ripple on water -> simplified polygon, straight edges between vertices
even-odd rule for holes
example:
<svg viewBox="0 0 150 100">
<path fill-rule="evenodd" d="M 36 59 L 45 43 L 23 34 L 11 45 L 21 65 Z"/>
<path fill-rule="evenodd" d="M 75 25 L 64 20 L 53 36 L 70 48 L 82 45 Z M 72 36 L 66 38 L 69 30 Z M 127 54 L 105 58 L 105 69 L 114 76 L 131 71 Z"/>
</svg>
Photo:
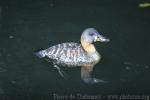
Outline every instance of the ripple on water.
<svg viewBox="0 0 150 100">
<path fill-rule="evenodd" d="M 1 87 L 0 90 L 0 94 L 4 94 L 4 91 Z"/>
<path fill-rule="evenodd" d="M 124 61 L 123 63 L 124 65 L 124 69 L 128 71 L 132 69 L 132 71 L 136 73 L 137 74 L 142 73 L 140 72 L 145 72 L 146 70 L 150 68 L 150 66 L 148 65 L 135 63 L 132 63 L 128 61 Z"/>
<path fill-rule="evenodd" d="M 9 39 L 13 39 L 15 37 L 13 36 L 9 36 Z"/>
<path fill-rule="evenodd" d="M 7 70 L 1 67 L 0 68 L 0 72 L 6 72 Z"/>
<path fill-rule="evenodd" d="M 145 69 L 148 69 L 150 67 L 147 65 L 146 64 Z"/>
</svg>

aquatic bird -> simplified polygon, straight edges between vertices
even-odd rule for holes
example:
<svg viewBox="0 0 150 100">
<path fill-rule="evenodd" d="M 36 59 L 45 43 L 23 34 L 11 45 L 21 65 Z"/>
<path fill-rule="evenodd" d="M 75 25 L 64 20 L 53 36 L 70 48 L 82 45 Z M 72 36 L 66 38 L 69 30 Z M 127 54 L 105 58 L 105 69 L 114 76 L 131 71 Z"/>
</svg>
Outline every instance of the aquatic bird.
<svg viewBox="0 0 150 100">
<path fill-rule="evenodd" d="M 53 46 L 46 49 L 35 52 L 35 55 L 39 57 L 40 58 L 48 58 L 53 64 L 55 68 L 57 68 L 58 71 L 61 76 L 64 77 L 64 73 L 59 66 L 74 67 L 80 66 L 81 68 L 81 79 L 86 83 L 97 83 L 102 82 L 104 81 L 96 78 L 93 78 L 91 74 L 92 74 L 93 69 L 96 64 L 100 61 L 101 57 L 97 50 L 96 49 L 93 43 L 98 41 L 101 42 L 109 42 L 109 39 L 103 36 L 94 28 L 88 28 L 84 30 L 81 36 L 80 43 L 69 42 L 63 43 L 56 45 Z"/>
</svg>

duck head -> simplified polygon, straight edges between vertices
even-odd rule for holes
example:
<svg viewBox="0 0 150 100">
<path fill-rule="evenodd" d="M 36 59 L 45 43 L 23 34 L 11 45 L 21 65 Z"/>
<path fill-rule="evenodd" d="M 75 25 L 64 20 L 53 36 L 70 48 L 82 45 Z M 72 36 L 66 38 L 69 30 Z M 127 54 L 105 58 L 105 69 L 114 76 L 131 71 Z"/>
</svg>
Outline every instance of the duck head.
<svg viewBox="0 0 150 100">
<path fill-rule="evenodd" d="M 81 40 L 82 38 L 85 42 L 90 43 L 99 42 L 97 41 L 102 42 L 107 42 L 111 41 L 107 38 L 103 36 L 94 28 L 88 28 L 84 30 L 81 36 Z"/>
</svg>

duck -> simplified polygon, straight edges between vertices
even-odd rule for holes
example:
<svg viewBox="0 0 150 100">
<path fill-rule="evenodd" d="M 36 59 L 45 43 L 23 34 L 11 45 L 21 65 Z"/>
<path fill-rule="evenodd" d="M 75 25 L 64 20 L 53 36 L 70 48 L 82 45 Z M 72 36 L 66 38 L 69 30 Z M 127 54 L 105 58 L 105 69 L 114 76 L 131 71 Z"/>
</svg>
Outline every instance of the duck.
<svg viewBox="0 0 150 100">
<path fill-rule="evenodd" d="M 64 77 L 64 73 L 61 68 L 61 66 L 71 68 L 76 67 L 80 67 L 81 69 L 81 78 L 84 82 L 88 84 L 95 83 L 103 82 L 105 81 L 92 77 L 92 75 L 93 69 L 96 64 L 101 60 L 101 56 L 96 49 L 95 45 L 93 44 L 96 42 L 107 42 L 111 41 L 109 39 L 105 37 L 101 34 L 94 28 L 87 28 L 81 33 L 80 43 L 70 42 L 61 43 L 50 47 L 46 49 L 44 49 L 33 53 L 38 57 L 41 58 L 45 58 L 49 59 L 50 62 L 52 62 L 53 66 L 54 67 L 56 68 L 61 76 Z"/>
</svg>

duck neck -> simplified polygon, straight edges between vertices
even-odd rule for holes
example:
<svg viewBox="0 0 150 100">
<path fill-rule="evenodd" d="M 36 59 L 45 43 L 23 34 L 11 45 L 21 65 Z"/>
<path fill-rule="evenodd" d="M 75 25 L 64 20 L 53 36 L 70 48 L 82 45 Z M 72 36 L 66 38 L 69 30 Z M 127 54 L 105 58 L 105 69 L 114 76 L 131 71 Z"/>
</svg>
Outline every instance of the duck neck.
<svg viewBox="0 0 150 100">
<path fill-rule="evenodd" d="M 89 54 L 96 52 L 95 46 L 93 44 L 86 42 L 81 36 L 81 44 L 84 50 Z"/>
</svg>

